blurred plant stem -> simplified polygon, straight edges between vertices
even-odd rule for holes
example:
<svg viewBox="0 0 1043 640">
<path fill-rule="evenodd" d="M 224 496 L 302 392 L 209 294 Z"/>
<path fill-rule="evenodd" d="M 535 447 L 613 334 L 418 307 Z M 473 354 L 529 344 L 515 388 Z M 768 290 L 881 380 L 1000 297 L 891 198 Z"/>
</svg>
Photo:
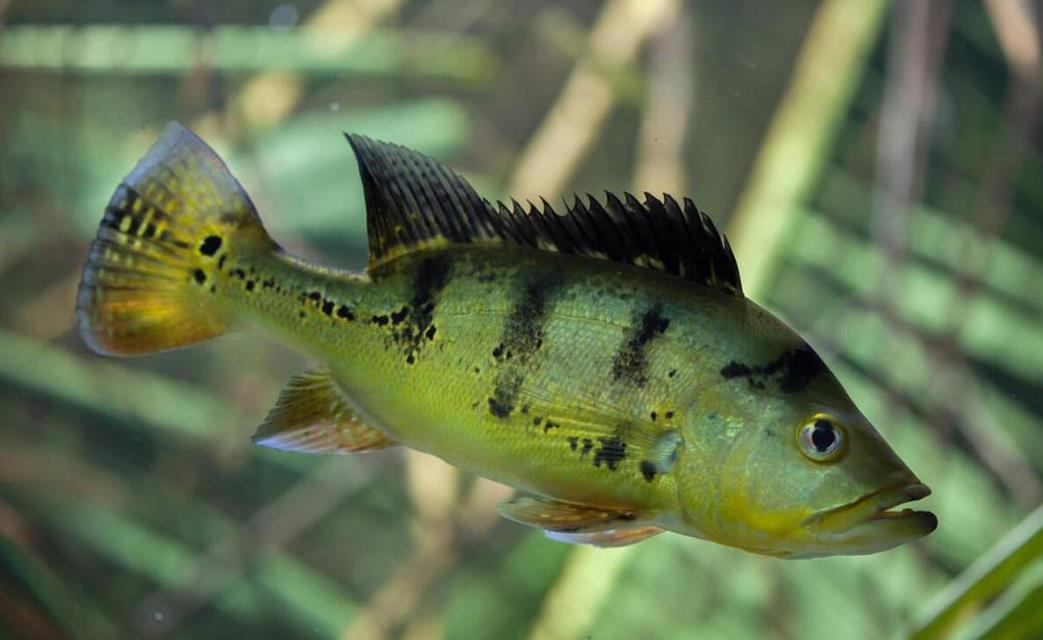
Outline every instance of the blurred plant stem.
<svg viewBox="0 0 1043 640">
<path fill-rule="evenodd" d="M 788 87 L 773 117 L 739 200 L 728 232 L 738 264 L 742 265 L 742 277 L 745 290 L 754 294 L 763 289 L 774 272 L 780 250 L 787 245 L 794 218 L 829 158 L 828 147 L 861 79 L 865 61 L 878 36 L 889 3 L 885 0 L 867 0 L 863 2 L 827 0 L 819 6 L 794 66 Z"/>
<path fill-rule="evenodd" d="M 694 100 L 694 70 L 691 15 L 682 4 L 674 20 L 662 24 L 649 43 L 650 53 L 647 94 L 639 126 L 637 155 L 632 183 L 636 192 L 670 193 L 675 194 L 683 192 L 685 187 L 684 156 L 690 113 Z"/>
<path fill-rule="evenodd" d="M 1032 5 L 1021 0 L 998 1 L 990 0 L 985 5 L 1011 72 L 997 132 L 984 167 L 984 173 L 972 212 L 977 233 L 964 237 L 963 262 L 956 271 L 959 279 L 951 300 L 948 328 L 932 345 L 932 355 L 940 372 L 967 371 L 968 367 L 956 365 L 963 358 L 959 340 L 970 324 L 970 310 L 980 290 L 975 274 L 987 272 L 993 255 L 988 249 L 1011 212 L 1011 199 L 1017 176 L 1017 168 L 1022 166 L 1038 127 L 1041 70 L 1040 35 Z M 990 446 L 992 428 L 978 420 L 958 420 L 954 423 L 961 428 L 984 464 L 1000 477 L 1022 507 L 1031 508 L 1039 503 L 1043 488 L 1032 469 L 1031 463 L 1016 449 L 1007 452 Z M 966 399 L 974 397 L 965 387 L 974 377 L 966 375 L 939 375 L 938 380 L 944 388 L 939 407 L 966 406 Z"/>
<path fill-rule="evenodd" d="M 402 0 L 327 0 L 316 9 L 303 21 L 302 28 L 304 33 L 318 41 L 324 42 L 326 47 L 337 49 L 354 43 L 371 31 L 374 26 L 388 19 L 397 12 Z M 301 77 L 293 73 L 284 71 L 270 71 L 251 78 L 238 92 L 230 107 L 230 112 L 239 116 L 246 130 L 272 127 L 287 117 L 294 111 L 304 95 L 305 83 Z"/>
<path fill-rule="evenodd" d="M 375 30 L 342 43 L 336 33 L 317 38 L 314 30 L 276 32 L 267 27 L 221 26 L 205 33 L 193 27 L 168 25 L 158 26 L 127 26 L 91 25 L 82 27 L 60 26 L 8 26 L 0 43 L 0 67 L 37 72 L 131 75 L 183 74 L 202 65 L 226 73 L 246 73 L 273 69 L 319 77 L 337 77 L 351 74 L 379 76 L 386 75 L 429 76 L 470 85 L 484 81 L 496 71 L 496 61 L 489 50 L 465 36 L 410 32 L 402 30 Z M 113 42 L 120 42 L 122 46 L 113 48 Z"/>
<path fill-rule="evenodd" d="M 141 600 L 134 608 L 130 617 L 132 626 L 144 637 L 162 637 L 173 631 L 186 617 L 224 593 L 233 585 L 262 567 L 273 554 L 304 534 L 371 480 L 373 473 L 370 465 L 365 465 L 359 460 L 348 460 L 338 456 L 326 462 L 282 494 L 266 503 L 251 515 L 243 528 L 234 530 L 233 534 L 212 544 L 209 549 L 198 555 L 190 567 L 184 567 L 184 580 L 165 587 Z M 344 598 L 340 606 L 347 612 L 353 612 L 358 604 Z M 156 610 L 164 613 L 160 619 L 154 616 Z M 351 615 L 339 615 L 338 619 L 351 619 Z"/>
<path fill-rule="evenodd" d="M 920 623 L 911 636 L 911 640 L 930 640 L 947 638 L 956 627 L 987 607 L 1025 571 L 1034 566 L 1038 568 L 1043 557 L 1043 506 L 1030 515 L 990 550 L 969 567 L 930 602 L 924 610 Z M 1039 637 L 1035 633 L 1043 632 L 1043 627 L 1037 626 L 1029 635 L 1004 637 Z M 1034 590 L 1029 594 L 1030 602 L 1039 602 Z"/>
<path fill-rule="evenodd" d="M 615 101 L 611 83 L 605 75 L 631 64 L 644 41 L 664 25 L 676 17 L 679 5 L 678 0 L 608 0 L 604 5 L 589 35 L 587 52 L 574 67 L 557 99 L 520 154 L 507 191 L 522 202 L 527 198 L 554 197 L 562 191 L 593 143 Z"/>
<path fill-rule="evenodd" d="M 196 387 L 108 362 L 93 362 L 89 364 L 61 349 L 0 329 L 0 378 L 16 386 L 45 394 L 51 398 L 71 403 L 110 419 L 115 427 L 139 422 L 199 443 L 241 446 L 241 438 L 232 427 L 241 423 L 241 417 L 225 403 Z M 135 393 L 126 393 L 126 389 L 134 389 Z"/>
</svg>

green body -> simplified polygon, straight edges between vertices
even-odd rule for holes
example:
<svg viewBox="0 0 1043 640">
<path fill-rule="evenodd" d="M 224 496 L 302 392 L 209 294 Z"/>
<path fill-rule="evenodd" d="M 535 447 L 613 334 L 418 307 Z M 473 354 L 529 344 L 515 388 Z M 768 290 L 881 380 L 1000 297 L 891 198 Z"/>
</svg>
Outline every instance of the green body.
<svg viewBox="0 0 1043 640">
<path fill-rule="evenodd" d="M 642 268 L 509 246 L 476 244 L 410 254 L 394 260 L 370 278 L 312 268 L 275 254 L 226 263 L 217 291 L 230 313 L 323 362 L 366 421 L 387 431 L 397 441 L 504 484 L 559 499 L 659 513 L 659 524 L 675 526 L 680 504 L 675 474 L 644 474 L 639 456 L 602 441 L 606 421 L 623 442 L 653 441 L 672 431 L 693 442 L 683 456 L 718 450 L 715 440 L 734 438 L 736 404 L 721 370 L 731 361 L 766 362 L 804 342 L 752 302 Z M 718 483 L 720 460 L 699 460 L 701 487 L 687 489 L 711 494 Z M 749 335 L 771 335 L 771 341 L 749 341 Z M 228 275 L 241 269 L 249 275 L 246 279 Z M 247 289 L 245 281 L 269 282 Z M 430 305 L 429 316 L 416 308 Z"/>
</svg>

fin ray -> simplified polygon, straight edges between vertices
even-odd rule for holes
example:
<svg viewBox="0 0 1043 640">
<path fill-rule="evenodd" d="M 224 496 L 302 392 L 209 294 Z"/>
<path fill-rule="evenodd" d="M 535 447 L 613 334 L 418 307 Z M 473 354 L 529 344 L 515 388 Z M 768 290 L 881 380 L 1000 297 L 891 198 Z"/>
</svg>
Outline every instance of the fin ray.
<svg viewBox="0 0 1043 640">
<path fill-rule="evenodd" d="M 365 424 L 348 404 L 328 371 L 320 369 L 310 371 L 294 376 L 280 394 L 278 401 L 252 438 L 255 443 L 280 450 L 319 454 L 359 452 L 381 449 L 398 445 L 381 430 Z"/>
<path fill-rule="evenodd" d="M 717 231 L 709 217 L 685 197 L 682 206 L 668 194 L 661 200 L 646 192 L 644 202 L 625 192 L 622 199 L 608 192 L 603 204 L 589 195 L 587 204 L 577 197 L 560 214 L 542 198 L 540 208 L 530 202 L 527 208 L 514 201 L 492 204 L 481 198 L 464 178 L 427 156 L 400 146 L 376 141 L 360 135 L 346 134 L 358 161 L 366 201 L 371 270 L 405 253 L 457 243 L 507 242 L 536 249 L 610 260 L 663 272 L 716 288 L 732 295 L 743 296 L 738 268 L 727 240 Z"/>
<path fill-rule="evenodd" d="M 212 233 L 224 238 L 234 235 L 240 244 L 259 237 L 270 243 L 248 196 L 213 150 L 181 125 L 171 122 L 157 142 L 122 181 L 107 206 L 84 268 L 77 297 L 77 316 L 81 335 L 90 348 L 100 353 L 130 355 L 150 353 L 189 345 L 217 336 L 227 329 L 228 321 L 213 302 L 210 287 L 216 275 L 212 257 L 201 252 L 199 243 Z"/>
<path fill-rule="evenodd" d="M 505 518 L 518 523 L 562 533 L 588 533 L 606 531 L 618 528 L 623 524 L 637 521 L 640 515 L 635 512 L 566 502 L 526 493 L 520 492 L 496 506 L 499 512 Z"/>
<path fill-rule="evenodd" d="M 544 535 L 551 540 L 573 544 L 585 544 L 601 548 L 613 548 L 631 545 L 637 543 L 664 532 L 661 528 L 649 525 L 628 527 L 590 533 L 567 533 L 552 531 L 544 531 Z"/>
</svg>

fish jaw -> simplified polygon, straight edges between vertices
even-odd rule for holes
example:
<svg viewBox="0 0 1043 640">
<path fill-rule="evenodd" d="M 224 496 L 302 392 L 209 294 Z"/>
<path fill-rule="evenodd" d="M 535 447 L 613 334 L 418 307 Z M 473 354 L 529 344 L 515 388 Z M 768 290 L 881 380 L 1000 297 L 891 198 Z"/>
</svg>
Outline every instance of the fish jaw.
<svg viewBox="0 0 1043 640">
<path fill-rule="evenodd" d="M 822 555 L 840 553 L 855 555 L 879 552 L 925 536 L 934 531 L 938 523 L 936 516 L 928 511 L 918 511 L 910 509 L 892 510 L 897 506 L 924 498 L 931 494 L 931 490 L 915 478 L 911 481 L 892 484 L 846 505 L 813 515 L 803 524 L 827 551 Z"/>
</svg>

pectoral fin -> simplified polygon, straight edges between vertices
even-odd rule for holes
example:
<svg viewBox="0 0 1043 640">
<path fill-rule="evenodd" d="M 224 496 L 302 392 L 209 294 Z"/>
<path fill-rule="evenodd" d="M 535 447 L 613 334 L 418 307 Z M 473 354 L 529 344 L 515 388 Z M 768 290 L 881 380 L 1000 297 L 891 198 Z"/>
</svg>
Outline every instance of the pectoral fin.
<svg viewBox="0 0 1043 640">
<path fill-rule="evenodd" d="M 347 402 L 328 372 L 324 370 L 314 370 L 294 376 L 283 390 L 276 404 L 252 438 L 255 443 L 276 449 L 306 453 L 345 453 L 383 449 L 397 444 L 379 429 L 364 424 Z"/>
<path fill-rule="evenodd" d="M 655 526 L 635 526 L 591 533 L 565 533 L 554 531 L 544 531 L 547 538 L 557 541 L 575 544 L 587 544 L 598 547 L 607 548 L 625 546 L 639 542 L 665 531 Z"/>
<path fill-rule="evenodd" d="M 639 514 L 631 511 L 609 509 L 593 506 L 570 503 L 528 494 L 519 493 L 508 500 L 498 505 L 498 510 L 502 516 L 512 521 L 558 533 L 573 534 L 584 534 L 611 531 L 639 520 Z"/>
</svg>

